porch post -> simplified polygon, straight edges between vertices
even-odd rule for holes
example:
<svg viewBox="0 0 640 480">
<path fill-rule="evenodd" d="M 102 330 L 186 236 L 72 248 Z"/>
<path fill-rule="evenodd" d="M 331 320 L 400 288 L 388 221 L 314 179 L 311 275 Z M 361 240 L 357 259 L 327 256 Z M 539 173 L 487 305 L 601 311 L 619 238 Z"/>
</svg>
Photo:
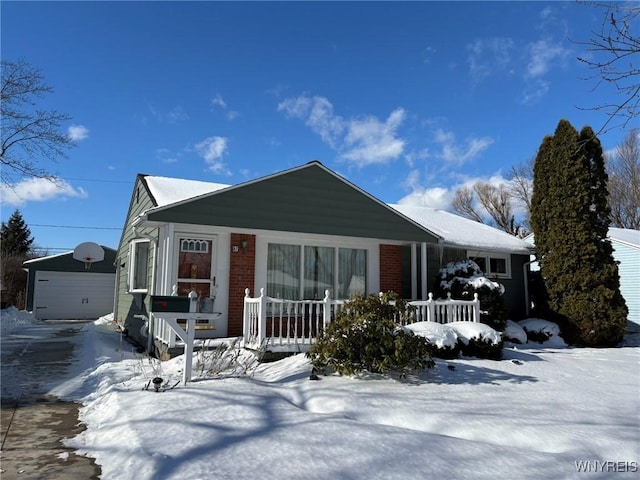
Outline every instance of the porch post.
<svg viewBox="0 0 640 480">
<path fill-rule="evenodd" d="M 260 288 L 260 297 L 258 317 L 258 332 L 259 344 L 261 345 L 263 341 L 266 337 L 266 297 L 264 292 L 264 288 Z"/>
<path fill-rule="evenodd" d="M 327 288 L 325 291 L 325 296 L 323 300 L 324 304 L 323 305 L 323 331 L 328 326 L 331 321 L 331 305 L 330 292 Z"/>
<path fill-rule="evenodd" d="M 195 314 L 197 311 L 197 294 L 195 291 L 191 291 L 188 296 L 190 301 L 189 314 L 187 318 L 187 337 L 185 347 L 185 361 L 183 377 L 183 383 L 185 384 L 191 380 L 192 365 L 195 331 Z"/>
<path fill-rule="evenodd" d="M 411 299 L 417 299 L 417 248 L 416 243 L 412 243 L 411 246 Z"/>
<path fill-rule="evenodd" d="M 421 246 L 421 299 L 424 300 L 428 298 L 428 286 L 427 281 L 428 283 L 427 275 L 428 277 L 427 266 L 428 265 L 427 258 L 427 243 L 422 241 Z"/>
</svg>

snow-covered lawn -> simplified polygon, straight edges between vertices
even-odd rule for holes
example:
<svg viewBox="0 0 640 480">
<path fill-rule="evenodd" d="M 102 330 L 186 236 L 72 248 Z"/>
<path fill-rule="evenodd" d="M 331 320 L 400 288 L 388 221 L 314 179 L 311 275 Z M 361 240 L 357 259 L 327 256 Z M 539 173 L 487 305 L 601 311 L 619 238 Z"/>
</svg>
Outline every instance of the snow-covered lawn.
<svg viewBox="0 0 640 480">
<path fill-rule="evenodd" d="M 636 478 L 640 463 L 640 346 L 607 349 L 550 348 L 537 344 L 507 345 L 502 362 L 469 358 L 435 362 L 437 367 L 404 381 L 375 375 L 322 377 L 317 381 L 309 381 L 310 365 L 304 354 L 258 366 L 251 376 L 200 379 L 159 393 L 144 388 L 154 376 L 161 376 L 170 387 L 182 378 L 183 357 L 161 363 L 137 356 L 130 346 L 125 347 L 108 316 L 85 326 L 83 346 L 69 380 L 51 390 L 60 397 L 82 400 L 81 420 L 87 424 L 87 430 L 66 443 L 95 459 L 101 465 L 104 479 L 335 479 Z"/>
</svg>

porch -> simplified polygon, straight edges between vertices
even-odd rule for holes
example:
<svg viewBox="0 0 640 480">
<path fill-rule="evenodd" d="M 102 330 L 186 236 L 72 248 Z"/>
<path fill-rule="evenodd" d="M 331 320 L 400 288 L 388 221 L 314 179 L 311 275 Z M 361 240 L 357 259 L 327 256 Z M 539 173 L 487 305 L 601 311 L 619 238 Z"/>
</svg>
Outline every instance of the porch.
<svg viewBox="0 0 640 480">
<path fill-rule="evenodd" d="M 328 324 L 335 320 L 337 314 L 349 305 L 347 300 L 331 299 L 329 290 L 325 290 L 325 297 L 321 300 L 288 300 L 266 296 L 262 288 L 258 297 L 251 298 L 250 289 L 245 289 L 243 323 L 243 339 L 245 348 L 257 350 L 262 349 L 272 352 L 304 352 L 310 348 Z M 415 307 L 409 316 L 410 322 L 429 321 L 443 324 L 460 321 L 480 322 L 480 303 L 476 293 L 472 301 L 454 300 L 450 298 L 434 300 L 433 294 L 429 293 L 428 300 L 410 301 L 409 305 Z"/>
</svg>

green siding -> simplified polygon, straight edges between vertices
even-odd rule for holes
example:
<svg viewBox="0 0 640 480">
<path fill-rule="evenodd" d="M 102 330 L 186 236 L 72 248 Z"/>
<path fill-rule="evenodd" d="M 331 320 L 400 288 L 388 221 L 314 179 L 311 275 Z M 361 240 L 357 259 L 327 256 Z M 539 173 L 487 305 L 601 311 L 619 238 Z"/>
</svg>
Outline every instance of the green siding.
<svg viewBox="0 0 640 480">
<path fill-rule="evenodd" d="M 117 304 L 116 321 L 134 340 L 142 344 L 146 341 L 140 334 L 140 329 L 145 322 L 134 315 L 148 315 L 149 299 L 151 292 L 144 294 L 139 293 L 133 294 L 127 292 L 128 259 L 129 247 L 131 241 L 136 238 L 134 230 L 131 224 L 134 219 L 147 210 L 156 205 L 144 182 L 144 177 L 139 175 L 136 180 L 123 232 L 117 254 L 117 260 L 119 265 L 116 294 L 118 299 Z M 153 259 L 155 252 L 153 241 L 149 250 L 148 269 L 148 286 L 152 286 Z M 138 228 L 138 232 L 146 235 L 157 236 L 157 228 Z"/>
<path fill-rule="evenodd" d="M 318 164 L 314 163 L 303 167 L 198 198 L 163 209 L 148 213 L 148 220 L 153 221 L 183 223 L 318 234 L 387 239 L 400 241 L 434 242 L 438 239 L 349 183 L 337 177 Z"/>
</svg>

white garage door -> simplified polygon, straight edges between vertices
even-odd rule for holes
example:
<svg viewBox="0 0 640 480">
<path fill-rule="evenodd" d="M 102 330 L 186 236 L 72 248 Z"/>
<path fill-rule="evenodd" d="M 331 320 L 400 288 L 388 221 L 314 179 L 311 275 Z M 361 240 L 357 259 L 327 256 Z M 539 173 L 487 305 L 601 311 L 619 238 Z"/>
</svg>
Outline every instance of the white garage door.
<svg viewBox="0 0 640 480">
<path fill-rule="evenodd" d="M 34 315 L 39 319 L 96 319 L 113 311 L 115 274 L 75 272 L 36 271 L 34 290 Z"/>
</svg>

